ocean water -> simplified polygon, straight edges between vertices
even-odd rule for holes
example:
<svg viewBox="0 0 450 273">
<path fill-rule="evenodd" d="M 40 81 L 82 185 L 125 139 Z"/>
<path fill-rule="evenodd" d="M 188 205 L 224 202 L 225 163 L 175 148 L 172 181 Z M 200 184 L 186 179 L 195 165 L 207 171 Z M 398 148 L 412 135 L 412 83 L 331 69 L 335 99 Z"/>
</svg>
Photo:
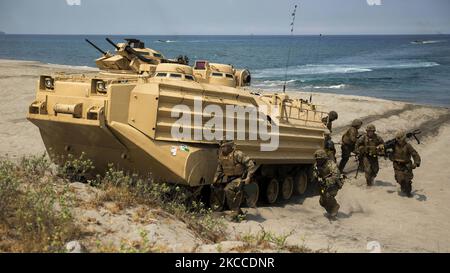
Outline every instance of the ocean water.
<svg viewBox="0 0 450 273">
<path fill-rule="evenodd" d="M 322 92 L 368 96 L 425 104 L 450 107 L 450 35 L 328 36 L 311 36 L 131 36 L 145 41 L 146 46 L 160 51 L 167 57 L 171 58 L 180 55 L 187 55 L 192 62 L 198 59 L 206 59 L 212 62 L 226 63 L 249 69 L 252 74 L 254 88 L 266 90 L 282 90 L 283 82 L 287 82 L 286 92 L 295 92 L 299 90 L 310 92 Z M 107 36 L 57 35 L 0 35 L 0 58 L 7 59 L 34 60 L 45 63 L 78 66 L 95 66 L 94 61 L 100 54 L 83 40 L 87 38 L 105 50 L 113 51 L 112 47 L 103 39 Z M 129 36 L 111 36 L 116 43 Z"/>
</svg>

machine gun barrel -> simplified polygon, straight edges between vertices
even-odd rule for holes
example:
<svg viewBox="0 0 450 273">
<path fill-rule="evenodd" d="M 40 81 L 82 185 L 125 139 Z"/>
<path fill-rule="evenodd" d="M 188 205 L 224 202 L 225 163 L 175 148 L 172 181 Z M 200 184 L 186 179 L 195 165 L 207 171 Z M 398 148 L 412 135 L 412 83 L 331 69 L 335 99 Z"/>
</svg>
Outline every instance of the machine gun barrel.
<svg viewBox="0 0 450 273">
<path fill-rule="evenodd" d="M 387 155 L 391 154 L 393 151 L 397 143 L 397 139 L 395 138 L 389 140 L 384 143 L 384 150 Z M 413 137 L 418 142 L 416 143 L 420 144 L 420 141 L 417 136 L 419 134 L 421 134 L 421 130 L 420 129 L 416 129 L 416 130 L 406 133 L 406 138 L 409 139 Z"/>
<path fill-rule="evenodd" d="M 138 52 L 128 45 L 126 45 L 124 49 L 127 53 L 136 57 L 140 60 L 146 63 L 152 64 L 156 64 L 156 62 L 154 60 L 148 59 L 143 56 Z M 105 40 L 116 48 L 116 50 L 120 50 L 120 48 L 112 41 L 108 38 Z"/>
<path fill-rule="evenodd" d="M 90 44 L 90 45 L 96 49 L 104 55 L 107 55 L 107 52 L 104 51 L 97 46 L 93 43 L 87 39 L 85 39 L 86 42 Z"/>
<path fill-rule="evenodd" d="M 128 53 L 135 56 L 136 57 L 140 60 L 146 63 L 152 64 L 156 64 L 156 62 L 154 60 L 148 59 L 143 56 L 138 52 L 128 45 L 126 45 L 125 50 Z"/>
<path fill-rule="evenodd" d="M 116 50 L 117 50 L 121 49 L 112 41 L 108 38 L 106 38 L 106 41 L 112 45 Z"/>
<path fill-rule="evenodd" d="M 420 144 L 420 141 L 417 136 L 419 134 L 421 134 L 421 130 L 420 129 L 416 129 L 416 130 L 407 133 L 406 136 L 408 138 L 414 137 L 418 144 Z"/>
</svg>

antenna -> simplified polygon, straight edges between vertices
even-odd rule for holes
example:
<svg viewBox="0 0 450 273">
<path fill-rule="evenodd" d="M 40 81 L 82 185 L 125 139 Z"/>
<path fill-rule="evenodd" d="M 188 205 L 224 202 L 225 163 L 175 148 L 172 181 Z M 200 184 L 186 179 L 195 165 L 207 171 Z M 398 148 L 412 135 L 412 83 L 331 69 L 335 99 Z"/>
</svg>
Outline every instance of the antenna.
<svg viewBox="0 0 450 273">
<path fill-rule="evenodd" d="M 296 12 L 298 6 L 296 3 L 294 6 L 294 9 L 291 15 L 292 19 L 290 26 L 291 26 L 290 33 L 291 41 L 290 45 L 288 49 L 288 54 L 286 63 L 285 76 L 283 88 L 283 93 L 285 93 L 287 81 L 287 75 L 290 58 L 292 46 L 292 39 L 294 30 L 294 26 L 295 22 Z"/>
</svg>

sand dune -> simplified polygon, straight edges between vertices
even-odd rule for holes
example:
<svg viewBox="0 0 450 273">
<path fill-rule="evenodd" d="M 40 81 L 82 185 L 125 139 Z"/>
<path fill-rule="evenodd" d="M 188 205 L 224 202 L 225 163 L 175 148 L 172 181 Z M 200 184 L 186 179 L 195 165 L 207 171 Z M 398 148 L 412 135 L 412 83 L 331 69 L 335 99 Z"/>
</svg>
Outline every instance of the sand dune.
<svg viewBox="0 0 450 273">
<path fill-rule="evenodd" d="M 450 181 L 450 116 L 449 109 L 418 105 L 364 97 L 317 93 L 313 95 L 313 102 L 318 103 L 323 111 L 336 110 L 339 114 L 339 118 L 334 125 L 333 139 L 337 142 L 348 124 L 355 118 L 362 118 L 366 124 L 371 122 L 376 125 L 380 134 L 387 140 L 399 129 L 409 130 L 419 128 L 423 130 L 422 145 L 413 144 L 422 156 L 423 165 L 415 171 L 414 187 L 414 198 L 409 199 L 398 194 L 398 187 L 394 179 L 391 163 L 381 158 L 381 170 L 374 187 L 366 188 L 363 174 L 354 180 L 354 173 L 349 173 L 349 180 L 337 196 L 342 208 L 337 220 L 332 222 L 324 217 L 324 210 L 319 206 L 318 197 L 311 194 L 304 197 L 298 197 L 286 204 L 272 207 L 260 207 L 256 209 L 248 209 L 248 219 L 240 224 L 230 224 L 230 233 L 242 233 L 250 230 L 257 231 L 261 226 L 278 234 L 294 232 L 288 239 L 288 243 L 305 245 L 314 249 L 330 248 L 339 252 L 367 252 L 367 242 L 376 241 L 381 244 L 381 251 L 392 252 L 450 252 Z M 42 64 L 35 62 L 0 60 L 0 155 L 15 158 L 28 154 L 43 153 L 45 149 L 37 128 L 26 120 L 25 116 L 29 105 L 34 99 L 35 86 L 38 75 L 51 73 L 62 69 L 69 73 L 92 73 L 92 69 L 86 70 Z M 294 95 L 309 98 L 310 93 L 298 92 Z M 346 171 L 352 171 L 355 167 L 355 162 L 350 162 Z"/>
</svg>

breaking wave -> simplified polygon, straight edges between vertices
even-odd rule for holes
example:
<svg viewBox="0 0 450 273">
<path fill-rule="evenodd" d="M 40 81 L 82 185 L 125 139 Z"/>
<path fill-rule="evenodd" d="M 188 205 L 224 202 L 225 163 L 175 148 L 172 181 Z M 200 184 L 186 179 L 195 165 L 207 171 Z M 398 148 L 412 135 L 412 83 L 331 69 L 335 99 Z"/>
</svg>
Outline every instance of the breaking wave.
<svg viewBox="0 0 450 273">
<path fill-rule="evenodd" d="M 252 86 L 257 87 L 278 87 L 283 85 L 284 83 L 284 81 L 282 80 L 263 80 L 265 81 L 256 82 L 252 83 Z M 300 80 L 295 80 L 294 79 L 286 81 L 286 84 L 289 85 L 290 83 L 294 83 L 298 81 L 303 82 Z"/>
<path fill-rule="evenodd" d="M 306 86 L 302 88 L 309 89 L 342 89 L 347 87 L 347 85 L 345 84 L 338 84 L 336 85 L 326 85 L 310 86 Z"/>
<path fill-rule="evenodd" d="M 316 65 L 310 64 L 298 66 L 290 67 L 287 72 L 287 74 L 292 76 L 299 75 L 332 74 L 360 73 L 366 72 L 370 72 L 377 69 L 400 69 L 428 67 L 438 66 L 439 64 L 435 62 L 411 62 L 409 63 L 385 64 L 351 65 L 353 64 L 330 64 Z M 253 71 L 253 75 L 260 78 L 281 76 L 286 73 L 286 68 L 268 68 Z"/>
<path fill-rule="evenodd" d="M 348 85 L 343 83 L 337 84 L 333 84 L 329 85 L 325 84 L 313 85 L 302 85 L 307 81 L 298 79 L 299 80 L 292 79 L 287 81 L 286 80 L 287 86 L 297 86 L 298 88 L 307 89 L 343 89 L 348 87 Z M 283 80 L 266 80 L 262 81 L 257 81 L 252 84 L 252 87 L 260 88 L 265 89 L 280 88 L 283 86 L 284 82 Z"/>
</svg>

